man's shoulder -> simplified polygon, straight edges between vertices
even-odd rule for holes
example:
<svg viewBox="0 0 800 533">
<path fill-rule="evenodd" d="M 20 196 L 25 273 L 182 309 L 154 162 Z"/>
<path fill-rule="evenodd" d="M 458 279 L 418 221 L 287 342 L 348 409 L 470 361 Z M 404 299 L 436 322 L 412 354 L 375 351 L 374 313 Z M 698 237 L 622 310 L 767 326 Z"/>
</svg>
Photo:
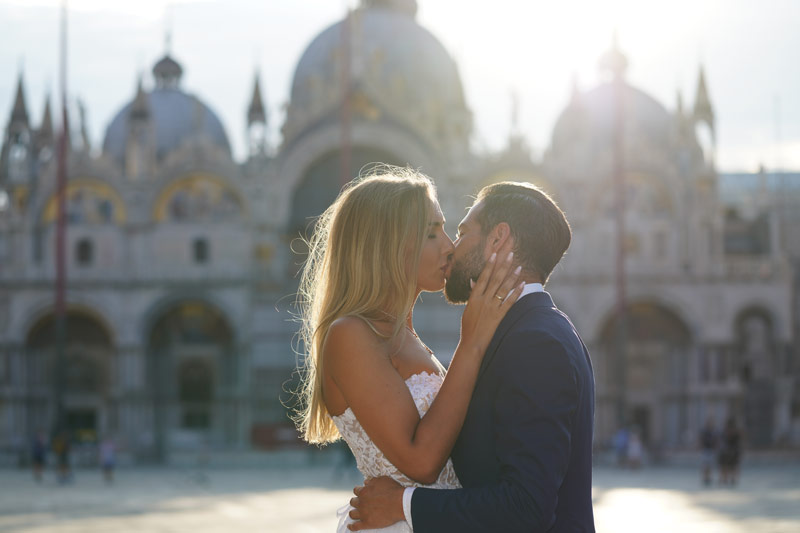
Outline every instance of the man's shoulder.
<svg viewBox="0 0 800 533">
<path fill-rule="evenodd" d="M 538 310 L 526 312 L 506 333 L 500 343 L 498 352 L 525 354 L 529 353 L 558 352 L 566 350 L 565 342 L 567 338 L 565 325 L 559 323 L 558 319 Z"/>
<path fill-rule="evenodd" d="M 568 316 L 555 307 L 530 307 L 522 313 L 519 320 L 510 328 L 509 333 L 518 332 L 545 339 L 552 337 L 558 338 L 563 335 L 577 335 L 577 332 Z"/>
<path fill-rule="evenodd" d="M 541 354 L 542 349 L 549 353 L 560 353 L 567 354 L 570 359 L 583 359 L 585 347 L 582 340 L 572 323 L 566 315 L 555 307 L 531 307 L 526 310 L 505 334 L 501 347 L 505 351 L 520 351 L 527 352 L 534 351 Z"/>
</svg>

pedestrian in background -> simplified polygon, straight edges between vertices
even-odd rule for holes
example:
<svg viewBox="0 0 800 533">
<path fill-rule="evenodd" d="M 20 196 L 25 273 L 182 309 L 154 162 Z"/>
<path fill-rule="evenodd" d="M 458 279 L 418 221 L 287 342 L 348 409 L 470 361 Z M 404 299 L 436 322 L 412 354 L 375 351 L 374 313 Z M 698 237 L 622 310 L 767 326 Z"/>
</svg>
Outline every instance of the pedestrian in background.
<svg viewBox="0 0 800 533">
<path fill-rule="evenodd" d="M 31 448 L 32 463 L 34 478 L 37 483 L 41 483 L 44 468 L 46 463 L 47 442 L 43 432 L 38 430 L 32 441 Z"/>
<path fill-rule="evenodd" d="M 113 472 L 115 465 L 115 453 L 116 451 L 114 441 L 110 436 L 106 436 L 101 442 L 99 450 L 99 458 L 104 477 L 106 484 L 113 484 Z"/>
<path fill-rule="evenodd" d="M 735 419 L 732 415 L 727 420 L 720 439 L 719 463 L 720 469 L 720 484 L 734 486 L 738 483 L 739 468 L 741 457 L 741 445 L 742 437 L 741 432 L 737 426 Z"/>
<path fill-rule="evenodd" d="M 712 475 L 713 465 L 717 450 L 718 442 L 718 437 L 713 418 L 709 417 L 705 425 L 700 434 L 701 457 L 702 479 L 703 484 L 707 486 L 712 483 Z"/>
<path fill-rule="evenodd" d="M 642 440 L 639 435 L 638 431 L 631 432 L 627 447 L 627 463 L 632 469 L 637 470 L 642 466 L 644 451 L 644 446 Z"/>
<path fill-rule="evenodd" d="M 629 430 L 623 426 L 618 429 L 614 437 L 613 445 L 616 453 L 617 463 L 619 467 L 624 467 L 626 464 L 628 452 L 629 436 Z"/>
<path fill-rule="evenodd" d="M 53 450 L 56 456 L 58 472 L 58 480 L 60 484 L 65 484 L 72 481 L 72 474 L 70 464 L 70 438 L 68 432 L 65 430 L 61 430 L 53 441 Z"/>
</svg>

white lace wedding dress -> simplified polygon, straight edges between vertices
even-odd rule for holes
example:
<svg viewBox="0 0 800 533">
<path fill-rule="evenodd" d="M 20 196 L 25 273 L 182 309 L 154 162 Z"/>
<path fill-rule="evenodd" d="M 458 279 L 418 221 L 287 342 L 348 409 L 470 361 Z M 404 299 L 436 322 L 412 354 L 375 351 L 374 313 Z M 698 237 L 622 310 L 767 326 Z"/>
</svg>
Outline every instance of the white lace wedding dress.
<svg viewBox="0 0 800 533">
<path fill-rule="evenodd" d="M 331 418 L 355 457 L 358 469 L 365 478 L 388 476 L 404 486 L 422 486 L 440 489 L 461 488 L 449 458 L 435 483 L 428 485 L 419 484 L 398 471 L 370 439 L 349 407 L 345 412 Z M 443 376 L 424 372 L 410 376 L 405 382 L 417 407 L 420 417 L 424 416 L 430 407 L 443 382 Z M 349 512 L 353 509 L 349 504 L 339 510 L 339 524 L 336 533 L 348 533 L 347 525 L 354 522 L 349 517 Z M 377 530 L 363 530 L 366 531 L 379 531 L 383 533 L 411 533 L 411 528 L 403 521 L 394 524 L 390 527 Z"/>
</svg>

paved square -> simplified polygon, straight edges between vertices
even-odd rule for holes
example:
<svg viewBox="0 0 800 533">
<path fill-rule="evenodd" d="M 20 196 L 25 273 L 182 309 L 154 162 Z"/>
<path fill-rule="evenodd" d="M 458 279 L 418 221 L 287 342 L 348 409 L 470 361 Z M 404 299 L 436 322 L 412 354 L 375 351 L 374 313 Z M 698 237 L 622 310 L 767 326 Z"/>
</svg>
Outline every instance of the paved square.
<svg viewBox="0 0 800 533">
<path fill-rule="evenodd" d="M 36 485 L 29 471 L 0 469 L 0 531 L 32 533 L 190 533 L 277 532 L 285 533 L 334 532 L 336 523 L 335 510 L 349 500 L 351 487 L 360 480 L 356 471 L 337 472 L 329 465 L 291 467 L 290 462 L 266 467 L 214 468 L 121 469 L 113 485 L 105 485 L 98 470 L 78 470 L 73 484 L 59 487 L 50 471 L 41 485 Z M 696 470 L 684 467 L 668 468 L 646 468 L 636 472 L 596 468 L 594 496 L 597 527 L 600 533 L 648 532 L 691 533 L 787 533 L 800 531 L 800 463 L 785 466 L 745 467 L 740 484 L 737 488 L 701 488 Z"/>
</svg>

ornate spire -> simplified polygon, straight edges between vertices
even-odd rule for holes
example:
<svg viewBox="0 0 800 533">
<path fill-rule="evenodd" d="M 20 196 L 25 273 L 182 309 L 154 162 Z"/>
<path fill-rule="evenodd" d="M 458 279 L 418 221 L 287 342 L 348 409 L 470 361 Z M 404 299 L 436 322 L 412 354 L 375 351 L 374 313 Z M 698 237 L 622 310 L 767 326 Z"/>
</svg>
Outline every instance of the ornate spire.
<svg viewBox="0 0 800 533">
<path fill-rule="evenodd" d="M 627 59 L 620 50 L 618 43 L 618 35 L 615 29 L 614 33 L 613 33 L 611 49 L 604 54 L 600 59 L 599 64 L 600 71 L 605 71 L 610 73 L 612 78 L 617 79 L 623 79 L 628 65 Z"/>
<path fill-rule="evenodd" d="M 84 103 L 82 99 L 78 99 L 77 104 L 79 116 L 80 128 L 81 148 L 85 151 L 89 151 L 91 147 L 90 144 L 86 116 L 86 108 Z"/>
<path fill-rule="evenodd" d="M 716 140 L 715 122 L 713 109 L 709 100 L 705 79 L 704 70 L 701 64 L 700 68 L 694 108 L 693 112 L 689 119 L 693 123 L 697 137 L 703 151 L 704 157 L 706 164 L 713 168 L 715 164 Z"/>
<path fill-rule="evenodd" d="M 22 73 L 19 74 L 16 96 L 10 120 L 11 123 L 19 123 L 27 126 L 29 124 L 28 119 L 28 114 L 24 94 L 24 87 Z"/>
<path fill-rule="evenodd" d="M 52 135 L 53 131 L 52 119 L 52 115 L 50 103 L 50 98 L 49 93 L 45 99 L 45 103 L 42 121 L 39 130 L 40 133 L 46 133 Z"/>
<path fill-rule="evenodd" d="M 713 130 L 714 118 L 714 114 L 708 93 L 705 80 L 704 69 L 701 64 L 699 72 L 699 76 L 696 94 L 695 98 L 694 113 L 695 118 L 699 120 L 706 120 Z"/>
<path fill-rule="evenodd" d="M 164 46 L 165 50 L 164 55 L 154 66 L 152 71 L 155 79 L 157 89 L 177 89 L 183 72 L 181 65 L 171 57 L 172 47 L 172 32 L 171 28 L 172 22 L 171 11 L 168 7 L 165 17 L 165 23 Z"/>
<path fill-rule="evenodd" d="M 361 0 L 361 7 L 366 9 L 375 8 L 380 8 L 394 11 L 411 16 L 412 18 L 416 16 L 418 6 L 416 0 Z"/>
<path fill-rule="evenodd" d="M 255 77 L 255 80 L 253 92 L 247 115 L 248 125 L 251 125 L 255 123 L 259 123 L 266 124 L 266 119 L 267 119 L 261 96 L 260 83 L 258 72 Z"/>
<path fill-rule="evenodd" d="M 128 129 L 123 163 L 125 175 L 132 179 L 142 179 L 153 175 L 155 160 L 154 137 L 154 124 L 150 121 L 151 113 L 150 103 L 147 92 L 143 89 L 142 76 L 140 75 L 137 82 L 137 90 L 136 95 L 129 108 L 128 115 Z"/>
<path fill-rule="evenodd" d="M 37 144 L 40 148 L 52 144 L 54 140 L 54 135 L 51 109 L 50 102 L 50 96 L 48 95 L 45 99 L 45 104 L 41 124 L 36 133 Z"/>
<path fill-rule="evenodd" d="M 129 112 L 129 116 L 131 120 L 145 120 L 149 118 L 150 112 L 149 101 L 146 93 L 143 89 L 142 81 L 142 77 L 140 74 L 137 84 L 137 92 Z"/>
<path fill-rule="evenodd" d="M 172 36 L 171 31 L 171 19 L 168 19 L 166 23 L 165 38 L 165 55 L 169 55 L 171 51 Z"/>
<path fill-rule="evenodd" d="M 683 97 L 679 88 L 676 92 L 676 98 L 675 111 L 673 117 L 674 122 L 678 136 L 682 139 L 686 137 L 691 129 L 691 120 L 686 115 L 684 107 Z"/>
</svg>

